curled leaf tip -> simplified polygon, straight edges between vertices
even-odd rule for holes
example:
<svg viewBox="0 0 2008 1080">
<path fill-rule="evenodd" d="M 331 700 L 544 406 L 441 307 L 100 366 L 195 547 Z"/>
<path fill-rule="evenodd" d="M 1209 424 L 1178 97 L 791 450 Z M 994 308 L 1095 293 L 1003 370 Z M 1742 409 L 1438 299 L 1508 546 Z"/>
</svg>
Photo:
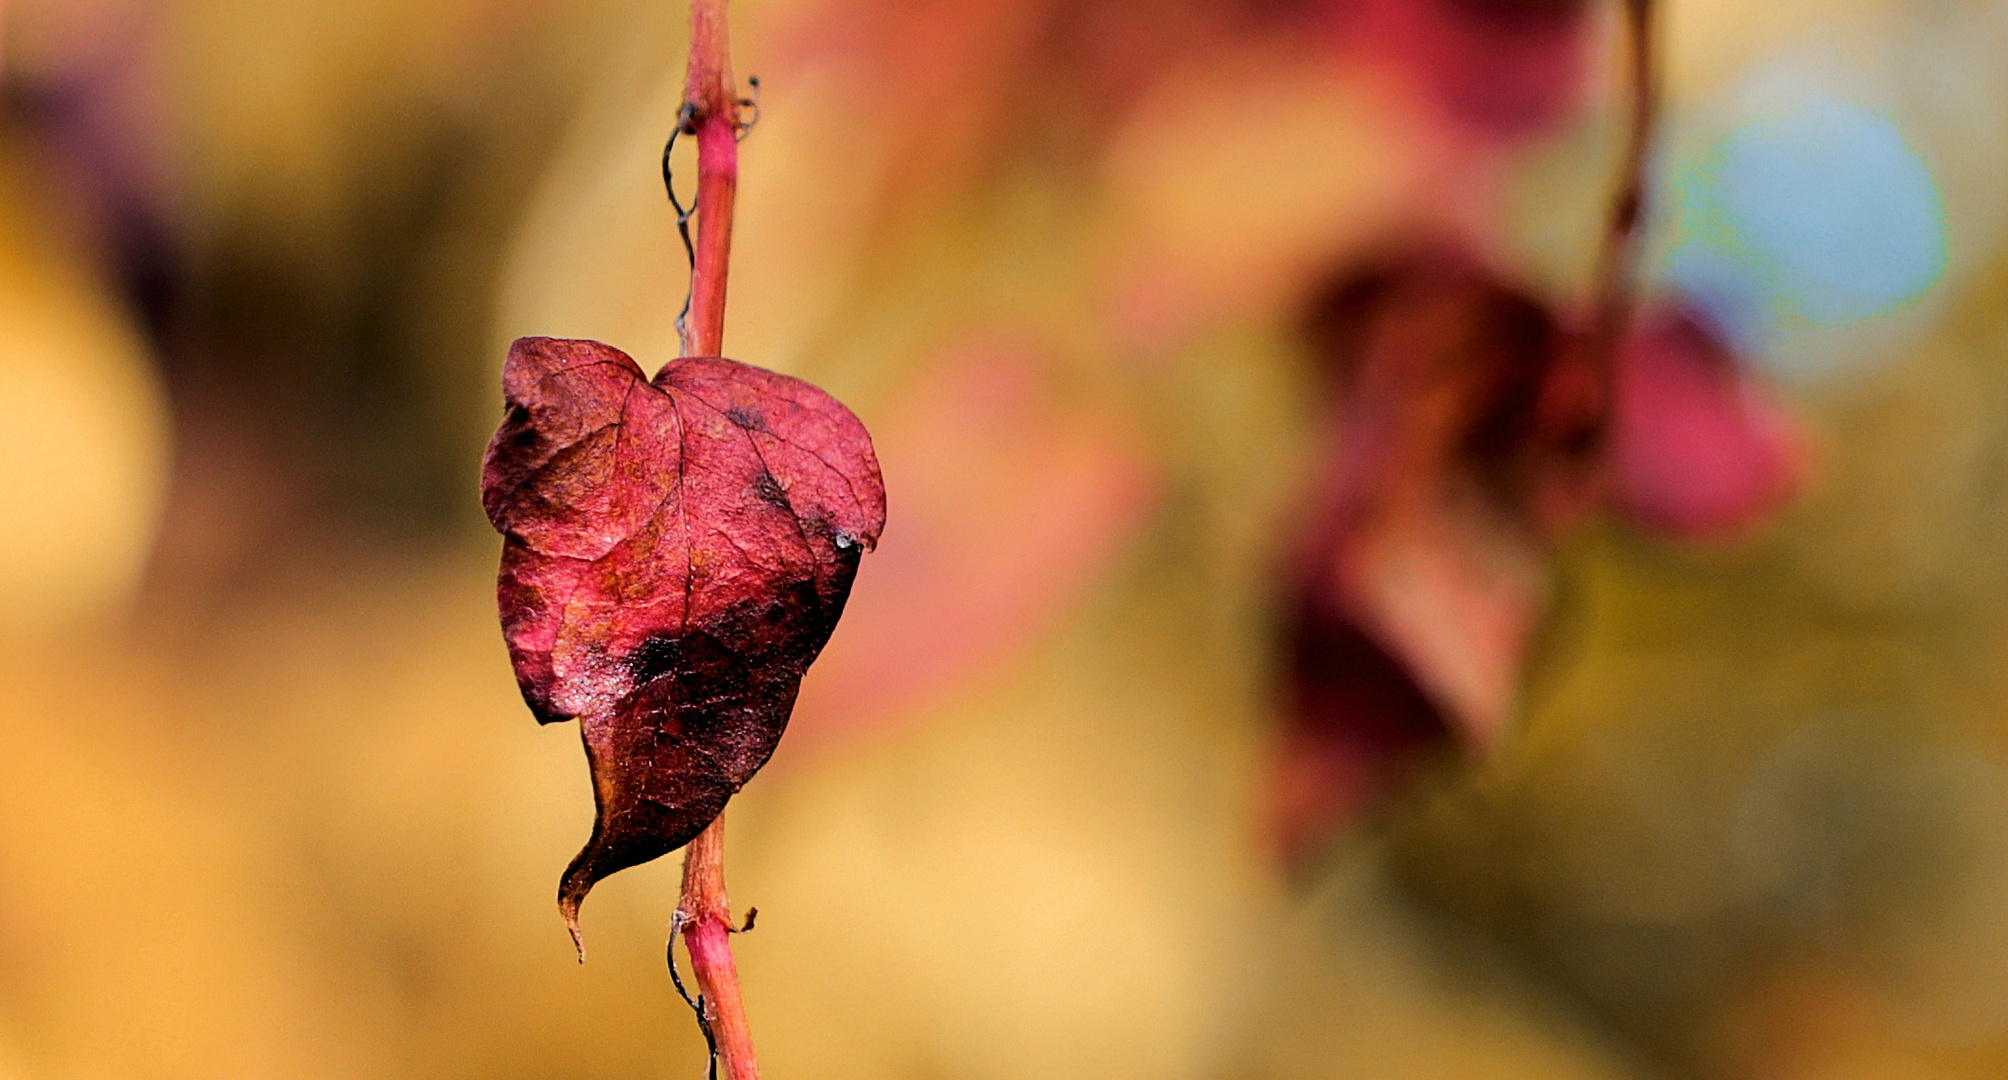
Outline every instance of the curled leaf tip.
<svg viewBox="0 0 2008 1080">
<path fill-rule="evenodd" d="M 584 893 L 572 894 L 568 888 L 561 888 L 559 903 L 560 912 L 576 951 L 578 961 L 582 966 L 585 961 L 585 952 L 582 933 L 579 923 L 579 912 Z"/>
</svg>

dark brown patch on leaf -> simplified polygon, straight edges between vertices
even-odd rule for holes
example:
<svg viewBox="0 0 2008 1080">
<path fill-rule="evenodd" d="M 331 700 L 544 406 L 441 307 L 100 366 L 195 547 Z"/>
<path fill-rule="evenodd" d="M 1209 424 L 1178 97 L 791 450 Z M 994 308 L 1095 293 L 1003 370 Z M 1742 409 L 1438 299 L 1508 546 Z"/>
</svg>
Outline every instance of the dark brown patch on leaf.
<svg viewBox="0 0 2008 1080">
<path fill-rule="evenodd" d="M 540 722 L 579 719 L 594 783 L 597 816 L 590 840 L 563 875 L 559 904 L 576 935 L 576 909 L 597 880 L 680 847 L 696 836 L 769 758 L 785 727 L 802 677 L 838 621 L 862 554 L 874 545 L 884 525 L 884 489 L 868 434 L 840 403 L 801 380 L 715 357 L 673 360 L 651 382 L 625 353 L 597 342 L 524 337 L 513 344 L 503 372 L 507 412 L 484 461 L 483 507 L 505 539 L 497 591 L 503 627 L 523 695 Z"/>
</svg>

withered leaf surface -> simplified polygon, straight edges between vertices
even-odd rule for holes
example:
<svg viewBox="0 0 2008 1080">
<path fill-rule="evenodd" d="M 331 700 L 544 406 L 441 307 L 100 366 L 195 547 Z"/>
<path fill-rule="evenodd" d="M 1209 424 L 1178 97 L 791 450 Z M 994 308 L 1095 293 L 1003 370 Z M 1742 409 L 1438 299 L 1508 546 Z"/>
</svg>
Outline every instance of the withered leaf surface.
<svg viewBox="0 0 2008 1080">
<path fill-rule="evenodd" d="M 497 592 L 504 634 L 524 697 L 541 723 L 579 719 L 594 785 L 597 816 L 590 840 L 564 873 L 558 899 L 576 934 L 577 907 L 598 879 L 676 849 L 694 838 L 769 758 L 784 730 L 804 672 L 828 639 L 843 608 L 862 554 L 874 546 L 884 525 L 884 488 L 869 437 L 858 419 L 826 393 L 800 380 L 717 357 L 672 360 L 651 382 L 627 354 L 599 342 L 532 337 L 513 343 L 502 373 L 507 411 L 483 462 L 483 500 L 489 519 L 505 537 Z"/>
</svg>

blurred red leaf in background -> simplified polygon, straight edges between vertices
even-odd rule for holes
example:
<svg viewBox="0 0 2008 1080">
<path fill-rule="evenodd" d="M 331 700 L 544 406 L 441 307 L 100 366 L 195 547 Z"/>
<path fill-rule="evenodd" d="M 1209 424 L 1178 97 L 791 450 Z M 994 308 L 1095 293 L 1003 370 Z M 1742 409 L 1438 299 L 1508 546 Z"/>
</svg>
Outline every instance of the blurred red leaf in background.
<svg viewBox="0 0 2008 1080">
<path fill-rule="evenodd" d="M 1615 508 L 1644 529 L 1679 538 L 1706 539 L 1732 535 L 1785 502 L 1797 489 L 1806 465 L 1807 444 L 1792 416 L 1776 398 L 1742 371 L 1740 362 L 1704 323 L 1683 310 L 1654 311 L 1628 341 L 1617 368 L 1611 447 L 1611 496 Z"/>
<path fill-rule="evenodd" d="M 1445 744 L 1476 752 L 1491 745 L 1514 709 L 1529 641 L 1548 605 L 1554 545 L 1602 504 L 1650 531 L 1686 540 L 1721 535 L 1749 526 L 1783 504 L 1799 488 L 1804 454 L 1795 424 L 1699 321 L 1675 308 L 1646 311 L 1605 362 L 1583 362 L 1595 346 L 1589 334 L 1452 247 L 1433 246 L 1367 269 L 1331 292 L 1313 316 L 1310 337 L 1327 379 L 1323 460 L 1309 487 L 1283 587 L 1285 737 L 1276 795 L 1282 848 L 1294 857 L 1309 853 L 1332 829 L 1392 791 L 1420 755 Z"/>
</svg>

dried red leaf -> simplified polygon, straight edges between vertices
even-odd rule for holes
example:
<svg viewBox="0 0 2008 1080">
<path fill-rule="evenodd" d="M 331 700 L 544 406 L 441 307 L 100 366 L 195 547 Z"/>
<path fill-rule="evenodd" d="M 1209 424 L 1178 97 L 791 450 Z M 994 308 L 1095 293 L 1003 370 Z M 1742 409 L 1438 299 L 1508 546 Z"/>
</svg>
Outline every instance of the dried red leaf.
<svg viewBox="0 0 2008 1080">
<path fill-rule="evenodd" d="M 800 380 L 720 358 L 678 358 L 649 380 L 626 353 L 594 341 L 524 338 L 513 343 L 502 374 L 508 412 L 488 450 L 483 475 L 484 509 L 505 539 L 497 591 L 504 633 L 525 699 L 541 723 L 578 718 L 593 778 L 597 815 L 590 839 L 562 876 L 559 901 L 569 923 L 592 885 L 609 874 L 670 852 L 692 840 L 769 758 L 784 730 L 804 673 L 828 639 L 843 609 L 862 554 L 874 546 L 884 525 L 884 488 L 869 437 L 858 419 L 827 394 Z"/>
</svg>

